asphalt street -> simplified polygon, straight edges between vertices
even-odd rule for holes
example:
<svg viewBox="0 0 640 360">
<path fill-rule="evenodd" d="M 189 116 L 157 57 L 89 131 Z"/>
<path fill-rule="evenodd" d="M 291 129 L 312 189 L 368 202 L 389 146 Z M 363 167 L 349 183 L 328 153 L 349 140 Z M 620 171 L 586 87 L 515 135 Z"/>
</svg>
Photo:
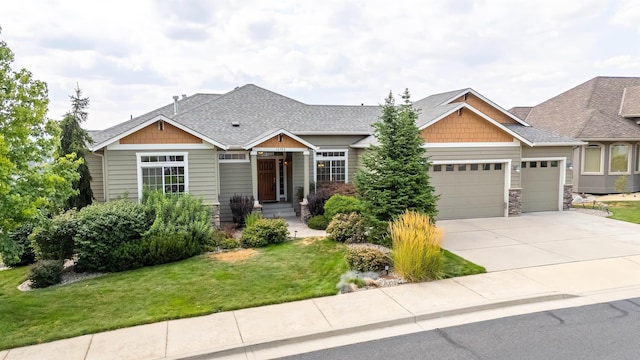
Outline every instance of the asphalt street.
<svg viewBox="0 0 640 360">
<path fill-rule="evenodd" d="M 459 359 L 587 359 L 640 359 L 640 298 L 633 298 L 619 301 L 529 314 L 422 332 L 297 355 L 285 358 L 306 360 L 321 359 Z"/>
</svg>

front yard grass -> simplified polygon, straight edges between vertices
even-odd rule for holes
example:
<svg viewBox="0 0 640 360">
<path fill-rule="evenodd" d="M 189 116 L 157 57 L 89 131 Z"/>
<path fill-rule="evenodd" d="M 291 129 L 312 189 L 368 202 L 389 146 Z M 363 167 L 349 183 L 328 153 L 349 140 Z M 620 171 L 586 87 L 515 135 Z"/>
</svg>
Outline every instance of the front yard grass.
<svg viewBox="0 0 640 360">
<path fill-rule="evenodd" d="M 613 214 L 609 218 L 640 224 L 640 201 L 618 201 L 616 202 L 606 202 L 609 209 Z"/>
<path fill-rule="evenodd" d="M 28 267 L 0 271 L 0 350 L 142 324 L 291 301 L 336 294 L 340 276 L 348 269 L 345 260 L 346 246 L 326 239 L 320 240 L 311 238 L 293 241 L 260 249 L 228 254 L 229 260 L 215 259 L 210 253 L 174 263 L 111 274 L 66 285 L 22 293 L 16 288 L 27 277 Z M 443 249 L 445 258 L 444 265 L 445 278 L 485 272 L 484 268 L 469 262 Z"/>
</svg>

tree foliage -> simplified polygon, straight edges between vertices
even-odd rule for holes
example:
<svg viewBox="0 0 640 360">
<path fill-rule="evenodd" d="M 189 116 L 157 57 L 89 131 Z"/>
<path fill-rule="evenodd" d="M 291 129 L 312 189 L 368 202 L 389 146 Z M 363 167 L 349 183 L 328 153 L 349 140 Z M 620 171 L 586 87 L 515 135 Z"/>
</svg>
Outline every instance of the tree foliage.
<svg viewBox="0 0 640 360">
<path fill-rule="evenodd" d="M 61 133 L 58 151 L 58 156 L 64 156 L 68 154 L 75 154 L 77 158 L 83 160 L 78 167 L 79 179 L 73 182 L 73 189 L 78 192 L 68 198 L 65 205 L 67 209 L 75 208 L 80 209 L 92 203 L 93 199 L 93 193 L 90 186 L 91 176 L 88 166 L 85 160 L 85 155 L 87 152 L 87 145 L 93 141 L 86 130 L 81 127 L 81 124 L 86 121 L 88 114 L 86 110 L 89 104 L 89 98 L 85 97 L 83 99 L 81 90 L 78 85 L 75 90 L 75 94 L 70 96 L 72 107 L 71 111 L 65 114 L 64 118 L 60 123 Z"/>
<path fill-rule="evenodd" d="M 415 210 L 433 217 L 437 214 L 436 205 L 437 198 L 432 187 L 429 182 L 428 170 L 429 164 L 416 122 L 419 114 L 410 101 L 410 92 L 406 89 L 402 96 L 403 104 L 396 106 L 394 96 L 390 93 L 382 108 L 382 114 L 377 122 L 373 124 L 375 130 L 374 134 L 381 145 L 371 147 L 362 158 L 363 168 L 356 173 L 355 183 L 363 202 L 364 208 L 368 214 L 381 221 L 388 221 L 401 214 L 408 209 Z"/>
<path fill-rule="evenodd" d="M 76 171 L 78 163 L 73 156 L 66 156 L 53 159 L 55 147 L 58 141 L 59 129 L 55 121 L 47 121 L 46 116 L 48 101 L 48 93 L 46 83 L 33 78 L 32 73 L 25 69 L 13 70 L 11 66 L 14 59 L 14 54 L 4 41 L 0 41 L 0 252 L 11 255 L 16 248 L 8 236 L 11 231 L 37 215 L 39 208 L 58 208 L 73 192 L 71 182 L 78 177 Z"/>
</svg>

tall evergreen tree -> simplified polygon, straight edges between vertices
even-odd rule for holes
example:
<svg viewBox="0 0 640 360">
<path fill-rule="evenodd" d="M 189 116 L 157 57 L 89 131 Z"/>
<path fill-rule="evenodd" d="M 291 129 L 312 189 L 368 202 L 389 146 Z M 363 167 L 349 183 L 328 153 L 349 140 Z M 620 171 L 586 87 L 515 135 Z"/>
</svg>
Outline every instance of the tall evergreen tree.
<svg viewBox="0 0 640 360">
<path fill-rule="evenodd" d="M 81 124 L 86 121 L 88 114 L 86 110 L 89 104 L 89 97 L 82 97 L 82 92 L 78 84 L 74 95 L 69 96 L 72 104 L 71 111 L 66 113 L 63 119 L 60 123 L 61 133 L 58 155 L 62 156 L 75 153 L 77 158 L 83 160 L 77 170 L 80 176 L 78 180 L 73 182 L 73 188 L 79 191 L 67 199 L 66 208 L 75 208 L 79 209 L 91 204 L 93 200 L 93 193 L 90 186 L 91 176 L 86 161 L 85 156 L 87 152 L 87 144 L 91 144 L 92 140 L 86 130 L 81 127 Z"/>
<path fill-rule="evenodd" d="M 401 214 L 407 209 L 415 210 L 433 217 L 437 216 L 436 203 L 438 198 L 434 193 L 434 189 L 429 182 L 428 169 L 430 164 L 425 154 L 424 141 L 420 136 L 420 132 L 416 124 L 419 112 L 413 108 L 408 89 L 402 94 L 403 103 L 396 107 L 394 96 L 390 93 L 382 108 L 382 114 L 377 122 L 373 124 L 375 130 L 374 134 L 380 145 L 371 147 L 362 158 L 363 168 L 356 173 L 355 183 L 367 211 L 379 221 L 388 221 Z"/>
</svg>

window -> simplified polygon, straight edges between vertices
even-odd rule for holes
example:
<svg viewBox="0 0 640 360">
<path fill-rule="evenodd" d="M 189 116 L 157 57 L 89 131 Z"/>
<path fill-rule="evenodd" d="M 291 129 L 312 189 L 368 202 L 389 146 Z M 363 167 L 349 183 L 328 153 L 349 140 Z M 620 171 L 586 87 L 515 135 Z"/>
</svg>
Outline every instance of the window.
<svg viewBox="0 0 640 360">
<path fill-rule="evenodd" d="M 619 143 L 615 143 L 610 145 L 610 154 L 609 169 L 609 173 L 628 174 L 629 172 L 630 148 L 628 144 Z"/>
<path fill-rule="evenodd" d="M 458 171 L 466 171 L 466 164 L 462 164 L 458 166 Z"/>
<path fill-rule="evenodd" d="M 582 160 L 582 174 L 603 174 L 603 168 L 602 166 L 604 154 L 602 144 L 589 144 L 583 147 Z"/>
<path fill-rule="evenodd" d="M 478 164 L 470 164 L 470 171 L 477 171 L 478 169 Z"/>
<path fill-rule="evenodd" d="M 501 163 L 498 163 L 494 164 L 494 170 L 502 170 L 502 165 Z"/>
<path fill-rule="evenodd" d="M 452 164 L 447 164 L 446 166 L 446 170 L 447 172 L 454 171 L 454 165 Z"/>
<path fill-rule="evenodd" d="M 529 167 L 531 168 L 535 168 L 537 167 L 537 163 L 536 161 L 533 161 L 529 162 Z"/>
<path fill-rule="evenodd" d="M 433 165 L 433 171 L 436 172 L 440 172 L 441 170 L 442 165 Z"/>
<path fill-rule="evenodd" d="M 541 161 L 540 163 L 540 167 L 543 167 L 544 168 L 548 167 L 548 162 L 546 161 Z"/>
<path fill-rule="evenodd" d="M 556 168 L 554 167 L 558 167 L 558 161 L 551 161 L 550 163 L 551 167 Z"/>
<path fill-rule="evenodd" d="M 523 161 L 521 163 L 521 168 L 526 168 L 527 166 L 527 162 Z"/>
<path fill-rule="evenodd" d="M 316 182 L 327 182 L 331 181 L 340 182 L 347 182 L 347 160 L 346 151 L 322 151 L 316 153 Z"/>
<path fill-rule="evenodd" d="M 186 154 L 164 154 L 160 155 L 154 154 L 137 154 L 138 158 L 139 196 L 141 197 L 144 190 L 160 190 L 164 193 L 177 194 L 185 193 L 188 191 L 187 168 Z"/>
<path fill-rule="evenodd" d="M 491 170 L 491 164 L 485 163 L 487 164 L 482 164 L 482 170 L 487 171 Z"/>
<path fill-rule="evenodd" d="M 635 170 L 636 172 L 640 172 L 640 143 L 639 143 L 635 145 L 636 151 L 636 157 Z"/>
<path fill-rule="evenodd" d="M 248 154 L 245 152 L 222 152 L 218 153 L 218 158 L 219 162 L 224 163 L 250 162 L 249 161 Z"/>
</svg>

